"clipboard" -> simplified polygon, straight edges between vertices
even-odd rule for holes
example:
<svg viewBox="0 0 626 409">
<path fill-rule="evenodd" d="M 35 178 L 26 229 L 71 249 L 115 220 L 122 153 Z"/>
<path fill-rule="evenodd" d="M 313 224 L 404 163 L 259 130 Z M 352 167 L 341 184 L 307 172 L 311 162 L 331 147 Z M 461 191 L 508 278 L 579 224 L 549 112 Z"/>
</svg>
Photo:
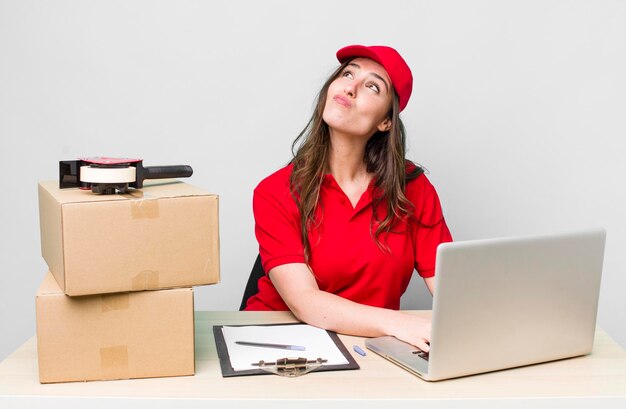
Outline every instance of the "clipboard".
<svg viewBox="0 0 626 409">
<path fill-rule="evenodd" d="M 304 325 L 301 323 L 278 323 L 276 324 L 267 324 L 225 325 L 221 325 L 213 326 L 213 330 L 217 352 L 220 363 L 221 372 L 223 377 L 229 377 L 253 375 L 271 375 L 271 372 L 261 369 L 255 369 L 235 370 L 232 365 L 226 341 L 223 332 L 223 327 L 237 327 L 260 326 L 266 327 L 273 326 Z M 348 370 L 356 370 L 361 368 L 359 366 L 335 332 L 326 330 L 326 332 L 344 357 L 348 363 L 346 364 L 336 364 L 322 365 L 314 371 L 318 372 L 325 371 Z"/>
</svg>

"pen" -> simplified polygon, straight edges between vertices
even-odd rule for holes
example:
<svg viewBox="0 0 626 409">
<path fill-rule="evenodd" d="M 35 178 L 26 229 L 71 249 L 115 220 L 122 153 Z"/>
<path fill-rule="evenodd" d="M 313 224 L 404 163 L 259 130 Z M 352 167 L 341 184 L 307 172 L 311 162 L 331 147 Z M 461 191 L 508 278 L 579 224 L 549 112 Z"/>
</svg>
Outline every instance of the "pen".
<svg viewBox="0 0 626 409">
<path fill-rule="evenodd" d="M 263 347 L 267 348 L 288 349 L 286 350 L 303 351 L 307 349 L 304 346 L 292 345 L 265 343 L 253 342 L 243 341 L 236 341 L 235 344 L 247 346 Z"/>
<path fill-rule="evenodd" d="M 353 347 L 354 351 L 361 355 L 362 356 L 366 356 L 366 352 L 357 345 L 354 345 Z"/>
</svg>

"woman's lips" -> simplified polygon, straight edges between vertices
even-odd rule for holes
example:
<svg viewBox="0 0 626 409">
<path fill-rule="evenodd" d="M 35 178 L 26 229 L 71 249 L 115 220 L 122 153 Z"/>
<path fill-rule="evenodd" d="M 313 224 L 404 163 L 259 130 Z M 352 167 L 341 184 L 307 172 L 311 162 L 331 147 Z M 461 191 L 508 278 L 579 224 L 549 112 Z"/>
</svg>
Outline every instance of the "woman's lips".
<svg viewBox="0 0 626 409">
<path fill-rule="evenodd" d="M 347 107 L 351 107 L 351 102 L 347 97 L 340 95 L 335 95 L 333 98 L 337 103 L 343 106 Z"/>
</svg>

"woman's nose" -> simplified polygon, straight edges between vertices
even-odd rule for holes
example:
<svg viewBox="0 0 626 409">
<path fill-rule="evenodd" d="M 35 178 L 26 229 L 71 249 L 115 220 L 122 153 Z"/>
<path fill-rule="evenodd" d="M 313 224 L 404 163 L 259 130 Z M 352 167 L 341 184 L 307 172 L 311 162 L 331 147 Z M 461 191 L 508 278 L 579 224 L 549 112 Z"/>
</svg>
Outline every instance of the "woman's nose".
<svg viewBox="0 0 626 409">
<path fill-rule="evenodd" d="M 356 95 L 356 89 L 353 83 L 354 82 L 350 82 L 348 83 L 347 83 L 344 89 L 345 94 L 351 96 L 351 97 L 355 97 Z"/>
</svg>

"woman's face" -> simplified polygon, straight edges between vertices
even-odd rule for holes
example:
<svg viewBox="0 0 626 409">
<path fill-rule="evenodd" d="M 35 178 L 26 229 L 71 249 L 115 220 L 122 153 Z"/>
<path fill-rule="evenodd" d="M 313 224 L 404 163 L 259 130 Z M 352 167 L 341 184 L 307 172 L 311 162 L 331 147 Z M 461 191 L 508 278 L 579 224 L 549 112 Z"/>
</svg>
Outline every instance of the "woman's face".
<svg viewBox="0 0 626 409">
<path fill-rule="evenodd" d="M 368 138 L 378 131 L 387 131 L 391 126 L 391 121 L 388 115 L 392 100 L 392 84 L 385 69 L 375 61 L 365 58 L 356 58 L 349 63 L 335 80 L 329 86 L 323 114 L 323 121 L 334 131 L 356 136 L 364 136 Z"/>
</svg>

